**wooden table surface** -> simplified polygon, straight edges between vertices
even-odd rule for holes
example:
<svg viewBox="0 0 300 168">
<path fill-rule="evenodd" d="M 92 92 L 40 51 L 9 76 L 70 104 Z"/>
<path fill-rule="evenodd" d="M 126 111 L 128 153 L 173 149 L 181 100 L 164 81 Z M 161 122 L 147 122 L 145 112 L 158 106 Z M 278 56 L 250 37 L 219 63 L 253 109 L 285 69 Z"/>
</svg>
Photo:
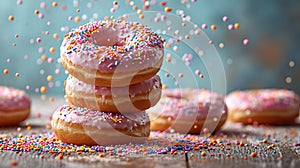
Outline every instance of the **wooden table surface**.
<svg viewBox="0 0 300 168">
<path fill-rule="evenodd" d="M 300 124 L 285 126 L 244 126 L 227 122 L 221 131 L 217 132 L 215 136 L 209 139 L 215 138 L 218 141 L 224 141 L 215 145 L 208 146 L 208 148 L 196 149 L 195 148 L 185 152 L 178 150 L 176 155 L 169 152 L 165 154 L 154 152 L 155 153 L 136 152 L 130 153 L 124 156 L 116 156 L 118 155 L 99 157 L 100 152 L 88 153 L 84 153 L 71 152 L 63 155 L 63 158 L 59 159 L 58 153 L 40 152 L 36 151 L 26 152 L 20 152 L 2 149 L 0 140 L 0 168 L 13 167 L 53 167 L 57 168 L 70 167 L 159 167 L 168 167 L 172 168 L 181 167 L 253 167 L 291 167 L 300 168 Z M 0 137 L 11 136 L 9 137 L 18 136 L 21 132 L 23 136 L 33 134 L 38 134 L 44 132 L 52 132 L 45 126 L 50 123 L 49 117 L 56 108 L 65 103 L 64 98 L 55 98 L 55 102 L 44 101 L 38 98 L 33 98 L 31 117 L 27 121 L 31 125 L 31 130 L 26 130 L 27 126 L 23 123 L 20 127 L 21 131 L 16 129 L 18 127 L 0 128 Z M 150 137 L 150 142 L 146 143 L 144 147 L 150 147 L 158 141 Z M 170 139 L 165 140 L 161 137 L 160 141 L 170 141 Z M 38 112 L 42 115 L 39 117 L 35 116 Z M 257 156 L 252 155 L 254 151 Z M 168 142 L 159 142 L 163 144 Z M 152 133 L 153 136 L 157 133 Z M 228 143 L 230 140 L 231 144 Z"/>
</svg>

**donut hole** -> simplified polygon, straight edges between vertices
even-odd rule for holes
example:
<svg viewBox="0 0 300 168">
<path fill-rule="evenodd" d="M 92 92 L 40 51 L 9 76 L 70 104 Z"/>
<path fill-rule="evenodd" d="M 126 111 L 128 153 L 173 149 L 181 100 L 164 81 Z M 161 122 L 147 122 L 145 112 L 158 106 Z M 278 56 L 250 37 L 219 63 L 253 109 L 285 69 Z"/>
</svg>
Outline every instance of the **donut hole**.
<svg viewBox="0 0 300 168">
<path fill-rule="evenodd" d="M 102 29 L 101 29 L 91 35 L 91 42 L 99 46 L 122 46 L 123 44 L 122 40 L 123 39 L 119 38 L 119 31 L 118 29 L 108 28 L 104 28 Z"/>
</svg>

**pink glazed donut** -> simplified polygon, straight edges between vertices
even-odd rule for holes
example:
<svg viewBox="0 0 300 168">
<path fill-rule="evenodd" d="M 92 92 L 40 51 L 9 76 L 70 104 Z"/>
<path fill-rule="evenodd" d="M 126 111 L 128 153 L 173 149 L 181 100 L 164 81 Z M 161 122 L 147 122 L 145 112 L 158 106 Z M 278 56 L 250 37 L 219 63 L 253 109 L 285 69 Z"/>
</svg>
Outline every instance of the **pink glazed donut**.
<svg viewBox="0 0 300 168">
<path fill-rule="evenodd" d="M 151 107 L 155 105 L 159 100 L 161 96 L 161 84 L 160 77 L 157 75 L 151 78 L 140 83 L 135 84 L 127 86 L 120 87 L 116 87 L 96 86 L 89 84 L 83 82 L 70 75 L 67 79 L 65 83 L 65 89 L 66 97 L 71 104 L 81 107 L 87 107 L 91 109 L 115 113 L 120 112 L 137 112 L 142 111 Z"/>
<path fill-rule="evenodd" d="M 227 117 L 227 108 L 225 104 L 222 96 L 216 93 L 203 89 L 200 90 L 196 89 L 167 89 L 163 91 L 163 95 L 161 100 L 158 105 L 151 108 L 147 111 L 151 120 L 150 129 L 154 131 L 164 131 L 169 128 L 173 129 L 177 132 L 184 133 L 199 134 L 204 128 L 211 132 L 220 129 L 225 122 Z"/>
<path fill-rule="evenodd" d="M 231 121 L 236 122 L 240 122 L 246 124 L 251 124 L 255 122 L 262 124 L 276 124 L 274 125 L 283 124 L 289 124 L 293 123 L 299 114 L 299 96 L 292 91 L 284 89 L 255 89 L 253 90 L 235 91 L 231 93 L 227 96 L 225 100 L 228 107 L 228 117 Z"/>
<path fill-rule="evenodd" d="M 30 99 L 23 90 L 21 90 L 9 87 L 4 86 L 0 86 L 0 126 L 11 126 L 16 125 L 27 119 L 30 113 L 30 107 L 31 101 Z"/>
<path fill-rule="evenodd" d="M 60 48 L 61 53 L 61 61 L 66 70 L 72 75 L 83 82 L 98 86 L 116 87 L 129 85 L 141 82 L 150 78 L 158 72 L 162 64 L 164 54 L 163 39 L 146 26 L 135 22 L 129 22 L 122 20 L 110 21 L 112 20 L 105 20 L 88 23 L 73 30 L 64 36 L 64 39 Z"/>
<path fill-rule="evenodd" d="M 112 113 L 104 112 L 93 110 L 87 108 L 83 108 L 72 105 L 63 105 L 54 112 L 52 119 L 52 129 L 55 134 L 61 141 L 78 145 L 110 145 L 117 144 L 138 143 L 142 143 L 146 141 L 150 133 L 150 123 L 148 115 L 144 112 L 130 113 Z"/>
</svg>

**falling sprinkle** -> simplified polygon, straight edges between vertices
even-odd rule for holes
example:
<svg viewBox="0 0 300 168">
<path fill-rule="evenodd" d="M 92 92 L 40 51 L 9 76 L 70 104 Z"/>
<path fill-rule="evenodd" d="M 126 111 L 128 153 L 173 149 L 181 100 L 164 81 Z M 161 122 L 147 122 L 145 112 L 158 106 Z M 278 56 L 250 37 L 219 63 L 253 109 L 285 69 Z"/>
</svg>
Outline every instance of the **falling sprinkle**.
<svg viewBox="0 0 300 168">
<path fill-rule="evenodd" d="M 40 8 L 45 9 L 47 5 L 46 4 L 45 2 L 41 2 L 40 4 Z"/>
<path fill-rule="evenodd" d="M 234 26 L 235 29 L 239 29 L 240 28 L 240 24 L 239 23 L 235 23 Z"/>
<path fill-rule="evenodd" d="M 137 14 L 142 14 L 144 12 L 140 9 L 138 9 L 137 12 Z"/>
<path fill-rule="evenodd" d="M 74 19 L 74 20 L 76 23 L 80 22 L 80 17 L 78 16 L 77 15 Z"/>
<path fill-rule="evenodd" d="M 142 19 L 140 20 L 144 19 L 144 15 L 142 13 L 140 16 L 139 14 L 139 19 Z"/>
<path fill-rule="evenodd" d="M 42 93 L 46 93 L 47 92 L 47 88 L 44 86 L 43 85 L 40 89 L 41 94 Z"/>
<path fill-rule="evenodd" d="M 14 16 L 10 15 L 8 18 L 9 21 L 13 21 L 14 20 Z"/>
<path fill-rule="evenodd" d="M 243 42 L 244 45 L 248 45 L 249 44 L 249 40 L 248 39 L 244 39 Z"/>
<path fill-rule="evenodd" d="M 228 25 L 228 30 L 233 30 L 234 28 L 235 27 L 231 24 Z"/>
<path fill-rule="evenodd" d="M 132 8 L 133 10 L 137 10 L 139 8 L 137 6 L 133 6 Z"/>
<path fill-rule="evenodd" d="M 58 38 L 59 35 L 56 33 L 54 33 L 53 36 L 53 38 Z"/>
<path fill-rule="evenodd" d="M 52 46 L 49 50 L 50 53 L 54 53 L 55 52 L 55 48 L 53 47 Z"/>
<path fill-rule="evenodd" d="M 54 97 L 49 97 L 49 101 L 52 102 L 54 102 L 55 98 L 54 100 Z"/>
<path fill-rule="evenodd" d="M 163 10 L 166 12 L 171 12 L 172 10 L 172 8 L 171 7 L 167 7 Z"/>
<path fill-rule="evenodd" d="M 217 29 L 216 25 L 211 25 L 211 30 L 216 30 Z"/>
<path fill-rule="evenodd" d="M 291 67 L 291 68 L 295 66 L 295 65 L 294 61 L 290 61 L 289 63 L 289 67 Z"/>
<path fill-rule="evenodd" d="M 288 84 L 292 83 L 292 78 L 288 76 L 288 78 L 287 76 L 285 80 L 286 82 Z"/>
<path fill-rule="evenodd" d="M 58 5 L 58 3 L 57 2 L 53 2 L 52 5 L 53 7 L 57 7 Z"/>
<path fill-rule="evenodd" d="M 49 82 L 53 80 L 53 79 L 52 75 L 48 75 L 47 78 L 48 83 Z"/>
<path fill-rule="evenodd" d="M 219 43 L 219 48 L 224 48 L 224 43 Z"/>
<path fill-rule="evenodd" d="M 223 22 L 227 22 L 228 21 L 228 17 L 226 16 L 225 16 L 222 18 Z"/>
<path fill-rule="evenodd" d="M 166 1 L 162 1 L 160 4 L 162 5 L 160 6 L 166 6 L 167 4 L 167 2 Z"/>
<path fill-rule="evenodd" d="M 167 89 L 168 87 L 168 85 L 164 85 L 166 84 L 162 85 L 162 89 Z"/>
<path fill-rule="evenodd" d="M 8 69 L 4 69 L 3 72 L 6 76 L 9 72 Z"/>
<path fill-rule="evenodd" d="M 42 61 L 46 61 L 47 60 L 47 56 L 46 55 L 42 55 L 41 58 Z"/>
<path fill-rule="evenodd" d="M 41 38 L 37 38 L 36 41 L 37 43 L 41 43 L 42 41 L 42 39 Z"/>
<path fill-rule="evenodd" d="M 17 0 L 16 4 L 18 5 L 22 5 L 23 1 L 21 0 Z"/>
</svg>

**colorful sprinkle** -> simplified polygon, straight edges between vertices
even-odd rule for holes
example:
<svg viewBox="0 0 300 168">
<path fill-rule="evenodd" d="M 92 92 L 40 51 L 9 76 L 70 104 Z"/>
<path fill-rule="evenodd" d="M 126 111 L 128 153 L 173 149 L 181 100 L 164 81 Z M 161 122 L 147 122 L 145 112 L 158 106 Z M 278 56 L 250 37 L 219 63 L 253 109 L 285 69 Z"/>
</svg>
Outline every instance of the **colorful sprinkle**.
<svg viewBox="0 0 300 168">
<path fill-rule="evenodd" d="M 3 72 L 6 76 L 9 72 L 8 69 L 4 69 Z"/>
<path fill-rule="evenodd" d="M 41 94 L 42 93 L 46 93 L 47 92 L 47 88 L 44 86 L 43 85 L 40 89 Z"/>
<path fill-rule="evenodd" d="M 235 29 L 239 29 L 240 28 L 240 24 L 239 23 L 235 23 L 234 26 Z"/>
<path fill-rule="evenodd" d="M 49 50 L 50 53 L 54 53 L 55 52 L 55 48 L 53 47 L 52 46 Z"/>
<path fill-rule="evenodd" d="M 228 21 L 228 17 L 226 16 L 225 16 L 222 18 L 223 22 L 227 22 Z"/>
<path fill-rule="evenodd" d="M 74 19 L 74 21 L 77 23 L 81 21 L 79 20 L 81 20 L 79 16 L 76 16 Z"/>
<path fill-rule="evenodd" d="M 53 7 L 57 7 L 58 5 L 58 3 L 57 2 L 53 2 L 52 5 Z"/>
<path fill-rule="evenodd" d="M 243 42 L 244 45 L 248 45 L 249 44 L 249 40 L 248 39 L 244 39 Z"/>
<path fill-rule="evenodd" d="M 10 21 L 13 21 L 14 19 L 14 15 L 13 17 L 12 15 L 8 17 L 9 22 Z"/>
<path fill-rule="evenodd" d="M 211 25 L 211 30 L 216 30 L 217 29 L 216 25 Z"/>
<path fill-rule="evenodd" d="M 163 10 L 166 12 L 171 12 L 172 10 L 172 8 L 171 7 L 167 7 Z"/>
<path fill-rule="evenodd" d="M 48 75 L 47 78 L 48 83 L 49 82 L 53 80 L 53 79 L 52 75 Z"/>
</svg>

